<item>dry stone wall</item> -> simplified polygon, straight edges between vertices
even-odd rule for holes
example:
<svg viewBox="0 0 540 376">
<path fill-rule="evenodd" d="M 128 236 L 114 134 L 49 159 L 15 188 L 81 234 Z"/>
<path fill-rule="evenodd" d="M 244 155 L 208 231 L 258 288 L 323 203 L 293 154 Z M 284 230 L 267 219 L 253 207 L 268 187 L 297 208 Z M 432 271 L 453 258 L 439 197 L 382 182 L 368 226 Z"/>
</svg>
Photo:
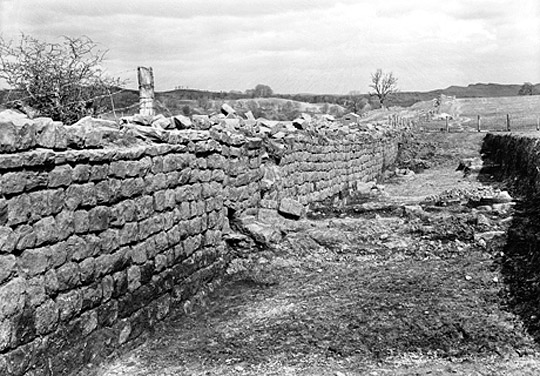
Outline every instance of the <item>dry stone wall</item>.
<svg viewBox="0 0 540 376">
<path fill-rule="evenodd" d="M 399 132 L 359 133 L 343 137 L 335 137 L 297 133 L 278 142 L 217 126 L 206 131 L 184 130 L 161 131 L 153 142 L 131 129 L 115 129 L 99 123 L 71 128 L 49 121 L 44 127 L 28 121 L 0 122 L 0 130 L 9 129 L 10 135 L 0 139 L 0 375 L 67 375 L 88 363 L 136 340 L 175 310 L 188 309 L 191 301 L 219 281 L 230 256 L 223 235 L 230 230 L 228 220 L 232 213 L 252 212 L 262 208 L 276 209 L 285 200 L 306 204 L 329 197 L 359 181 L 372 180 L 396 157 Z"/>
<path fill-rule="evenodd" d="M 500 134 L 492 133 L 485 136 L 482 153 L 483 152 L 488 160 L 497 165 L 497 171 L 504 179 L 515 181 L 514 188 L 524 194 L 537 196 L 540 192 L 540 155 L 538 151 L 540 146 L 540 139 L 536 134 L 502 133 Z"/>
</svg>

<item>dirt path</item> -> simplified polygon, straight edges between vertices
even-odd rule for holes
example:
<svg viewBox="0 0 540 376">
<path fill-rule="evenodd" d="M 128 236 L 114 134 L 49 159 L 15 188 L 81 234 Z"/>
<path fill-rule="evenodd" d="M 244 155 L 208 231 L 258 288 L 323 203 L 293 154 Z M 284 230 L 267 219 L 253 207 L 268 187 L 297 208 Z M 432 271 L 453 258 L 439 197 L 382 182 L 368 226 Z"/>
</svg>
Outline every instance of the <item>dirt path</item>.
<svg viewBox="0 0 540 376">
<path fill-rule="evenodd" d="M 500 265 L 506 230 L 512 219 L 512 203 L 493 203 L 504 195 L 480 182 L 474 172 L 465 177 L 451 162 L 444 167 L 427 170 L 420 174 L 392 177 L 385 185 L 373 189 L 370 200 L 313 212 L 312 219 L 303 220 L 290 227 L 280 243 L 245 260 L 239 260 L 232 266 L 229 280 L 191 313 L 173 318 L 140 347 L 109 363 L 86 373 L 99 376 L 226 375 L 534 375 L 540 374 L 540 358 L 536 344 L 524 330 L 522 322 L 506 307 Z"/>
</svg>

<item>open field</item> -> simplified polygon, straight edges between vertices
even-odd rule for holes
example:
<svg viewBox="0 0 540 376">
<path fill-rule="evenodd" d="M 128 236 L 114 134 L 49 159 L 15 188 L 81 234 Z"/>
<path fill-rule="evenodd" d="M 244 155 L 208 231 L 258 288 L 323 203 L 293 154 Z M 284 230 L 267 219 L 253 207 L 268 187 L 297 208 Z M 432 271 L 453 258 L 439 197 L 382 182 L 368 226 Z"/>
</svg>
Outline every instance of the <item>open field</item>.
<svg viewBox="0 0 540 376">
<path fill-rule="evenodd" d="M 509 115 L 511 128 L 513 130 L 536 128 L 540 115 L 540 95 L 532 96 L 497 97 L 487 98 L 472 98 L 452 99 L 444 100 L 441 104 L 439 111 L 440 114 L 445 113 L 452 116 L 452 120 L 449 121 L 450 129 L 462 130 L 465 129 L 476 129 L 478 116 L 480 116 L 481 126 L 482 130 L 506 130 L 507 115 Z M 419 111 L 426 112 L 434 108 L 431 101 L 417 103 L 410 108 Z M 436 128 L 445 127 L 445 120 L 434 120 L 426 122 L 422 122 L 422 125 Z"/>
</svg>

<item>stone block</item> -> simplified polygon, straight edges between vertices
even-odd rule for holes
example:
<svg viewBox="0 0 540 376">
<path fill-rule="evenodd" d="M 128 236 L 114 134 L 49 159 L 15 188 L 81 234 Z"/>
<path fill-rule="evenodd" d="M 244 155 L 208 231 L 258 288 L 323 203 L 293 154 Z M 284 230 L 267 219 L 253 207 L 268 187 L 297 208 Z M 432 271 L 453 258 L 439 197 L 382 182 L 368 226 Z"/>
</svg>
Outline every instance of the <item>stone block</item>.
<svg viewBox="0 0 540 376">
<path fill-rule="evenodd" d="M 90 178 L 90 167 L 89 165 L 79 164 L 74 167 L 72 174 L 72 180 L 75 182 L 82 183 L 87 182 Z"/>
<path fill-rule="evenodd" d="M 51 190 L 47 191 L 47 201 L 48 209 L 46 213 L 56 214 L 60 212 L 64 206 L 65 196 L 65 189 L 57 189 L 55 190 Z"/>
<path fill-rule="evenodd" d="M 49 265 L 48 257 L 49 253 L 47 249 L 43 248 L 37 249 L 28 249 L 23 252 L 19 260 L 19 265 L 21 269 L 24 274 L 30 277 L 40 274 L 44 273 L 47 269 Z"/>
<path fill-rule="evenodd" d="M 0 319 L 0 351 L 4 351 L 13 345 L 13 339 L 15 330 L 14 328 L 14 324 L 12 319 Z M 0 372 L 7 373 L 7 370 L 3 369 L 0 364 Z"/>
<path fill-rule="evenodd" d="M 0 198 L 0 226 L 3 226 L 7 224 L 8 220 L 8 201 L 2 198 Z"/>
<path fill-rule="evenodd" d="M 94 208 L 89 211 L 89 231 L 102 231 L 108 228 L 109 224 L 109 216 L 110 208 L 103 206 L 99 206 Z"/>
<path fill-rule="evenodd" d="M 128 276 L 126 272 L 127 271 L 120 271 L 113 274 L 114 286 L 113 297 L 118 298 L 124 296 L 128 290 Z"/>
<path fill-rule="evenodd" d="M 135 265 L 134 265 L 129 268 L 127 273 L 128 283 L 128 290 L 131 292 L 135 291 L 135 290 L 141 286 L 141 270 L 139 266 Z"/>
<path fill-rule="evenodd" d="M 123 180 L 121 184 L 121 197 L 127 198 L 131 198 L 140 195 L 144 192 L 145 188 L 144 179 L 140 178 L 134 178 Z"/>
<path fill-rule="evenodd" d="M 95 270 L 96 263 L 94 258 L 85 258 L 79 265 L 79 266 L 81 281 L 84 284 L 88 283 L 94 280 Z"/>
<path fill-rule="evenodd" d="M 60 287 L 55 268 L 46 272 L 44 278 L 45 278 L 44 282 L 47 295 L 51 296 L 55 296 L 59 290 Z"/>
<path fill-rule="evenodd" d="M 95 165 L 91 166 L 89 180 L 92 181 L 97 181 L 106 179 L 108 175 L 109 166 L 105 164 L 101 165 Z"/>
<path fill-rule="evenodd" d="M 39 246 L 45 243 L 49 243 L 53 242 L 57 240 L 56 235 L 56 222 L 52 216 L 48 216 L 41 219 L 34 224 L 33 229 L 36 236 L 36 245 Z"/>
<path fill-rule="evenodd" d="M 26 184 L 27 178 L 27 174 L 23 172 L 10 172 L 0 175 L 0 194 L 8 195 L 20 193 L 24 191 Z"/>
<path fill-rule="evenodd" d="M 14 255 L 0 255 L 0 284 L 2 284 L 6 281 L 14 274 L 15 270 L 16 259 Z"/>
<path fill-rule="evenodd" d="M 102 291 L 103 301 L 106 302 L 110 300 L 114 291 L 114 280 L 112 276 L 109 275 L 105 275 L 101 282 Z"/>
<path fill-rule="evenodd" d="M 64 294 L 60 295 L 56 298 L 56 303 L 58 307 L 59 311 L 60 319 L 62 322 L 66 322 L 75 316 L 81 311 L 82 307 L 82 297 L 80 291 L 74 290 L 76 291 L 71 291 Z"/>
<path fill-rule="evenodd" d="M 28 225 L 23 225 L 16 228 L 15 232 L 15 236 L 18 240 L 17 239 L 16 249 L 19 251 L 34 247 L 36 242 L 36 235 L 34 232 L 32 227 Z"/>
<path fill-rule="evenodd" d="M 102 299 L 103 294 L 102 293 L 102 283 L 95 283 L 91 285 L 81 289 L 82 299 L 82 309 L 83 311 L 97 307 L 100 303 Z"/>
<path fill-rule="evenodd" d="M 165 269 L 166 269 L 167 265 L 167 258 L 164 254 L 160 254 L 156 256 L 155 261 L 155 271 L 159 273 L 160 272 Z"/>
<path fill-rule="evenodd" d="M 59 213 L 55 217 L 57 236 L 59 240 L 64 240 L 74 233 L 73 212 L 68 210 L 64 210 Z"/>
<path fill-rule="evenodd" d="M 68 262 L 56 270 L 56 274 L 58 282 L 59 291 L 64 291 L 72 289 L 80 285 L 81 281 L 80 268 L 78 264 L 73 262 Z"/>
<path fill-rule="evenodd" d="M 132 263 L 137 264 L 144 264 L 147 260 L 146 246 L 144 243 L 140 243 L 133 246 L 130 251 L 130 258 Z"/>
<path fill-rule="evenodd" d="M 28 222 L 28 221 L 32 215 L 32 209 L 29 195 L 25 194 L 15 196 L 8 200 L 7 205 L 7 224 L 12 226 Z"/>
<path fill-rule="evenodd" d="M 109 202 L 111 198 L 111 189 L 108 181 L 101 181 L 95 184 L 95 191 L 96 203 L 99 204 L 105 204 Z"/>
<path fill-rule="evenodd" d="M 297 219 L 301 217 L 305 214 L 305 207 L 299 202 L 293 199 L 289 198 L 285 198 L 280 201 L 280 204 L 278 210 L 279 213 L 286 216 L 286 217 L 290 217 L 294 219 Z"/>
<path fill-rule="evenodd" d="M 67 186 L 71 184 L 72 180 L 73 168 L 67 164 L 62 166 L 57 166 L 50 172 L 48 185 L 50 188 L 54 188 L 63 186 Z"/>
<path fill-rule="evenodd" d="M 119 245 L 123 245 L 135 242 L 138 240 L 139 230 L 138 223 L 136 222 L 128 222 L 120 229 L 119 236 Z"/>
<path fill-rule="evenodd" d="M 1 286 L 0 287 L 0 302 L 3 302 L 0 305 L 0 318 L 11 317 L 18 312 L 22 312 L 25 304 L 25 301 L 27 282 L 24 278 L 18 277 Z"/>
<path fill-rule="evenodd" d="M 45 276 L 38 276 L 28 280 L 26 292 L 28 301 L 31 307 L 35 307 L 39 305 L 46 300 L 47 296 L 45 286 Z"/>
<path fill-rule="evenodd" d="M 77 234 L 85 233 L 89 231 L 89 215 L 87 211 L 83 210 L 78 210 L 74 212 L 73 216 L 74 232 Z"/>
<path fill-rule="evenodd" d="M 58 323 L 59 317 L 59 311 L 58 307 L 54 301 L 49 299 L 43 303 L 43 304 L 36 308 L 34 315 L 34 320 L 37 334 L 44 335 L 53 332 L 56 328 Z"/>
</svg>

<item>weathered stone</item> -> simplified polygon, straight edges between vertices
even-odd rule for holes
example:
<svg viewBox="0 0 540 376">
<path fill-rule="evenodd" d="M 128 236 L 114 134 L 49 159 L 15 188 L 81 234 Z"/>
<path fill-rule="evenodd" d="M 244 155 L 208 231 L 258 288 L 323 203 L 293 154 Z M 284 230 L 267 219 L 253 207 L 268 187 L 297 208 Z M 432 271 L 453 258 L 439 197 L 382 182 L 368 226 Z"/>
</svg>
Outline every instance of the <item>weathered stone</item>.
<svg viewBox="0 0 540 376">
<path fill-rule="evenodd" d="M 41 218 L 51 214 L 52 213 L 48 204 L 48 191 L 38 191 L 29 193 L 30 204 L 32 208 L 31 215 L 29 219 L 32 222 L 38 221 Z"/>
<path fill-rule="evenodd" d="M 56 298 L 56 303 L 58 307 L 61 321 L 64 322 L 72 318 L 79 313 L 82 307 L 82 297 L 79 291 L 71 291 L 64 294 L 60 295 Z"/>
<path fill-rule="evenodd" d="M 82 335 L 85 336 L 89 335 L 92 332 L 97 328 L 98 322 L 98 318 L 97 311 L 91 311 L 84 313 L 81 317 L 81 321 Z"/>
<path fill-rule="evenodd" d="M 171 119 L 167 118 L 164 115 L 160 114 L 153 118 L 151 122 L 152 126 L 157 127 L 159 127 L 163 129 L 170 129 L 174 128 L 174 123 L 171 122 Z"/>
<path fill-rule="evenodd" d="M 112 276 L 108 275 L 107 275 L 102 279 L 101 286 L 102 286 L 103 298 L 104 302 L 105 302 L 111 299 L 114 289 L 114 280 Z"/>
<path fill-rule="evenodd" d="M 130 257 L 132 262 L 136 264 L 144 264 L 147 260 L 146 247 L 145 243 L 140 243 L 133 246 L 130 251 Z"/>
<path fill-rule="evenodd" d="M 16 126 L 12 122 L 0 121 L 0 153 L 10 153 L 14 152 L 18 150 L 18 130 Z"/>
<path fill-rule="evenodd" d="M 50 261 L 53 267 L 58 267 L 62 265 L 66 262 L 67 258 L 67 243 L 63 241 L 50 246 L 50 250 L 48 253 L 50 256 Z"/>
<path fill-rule="evenodd" d="M 50 172 L 49 177 L 49 181 L 48 186 L 52 188 L 63 186 L 68 186 L 72 181 L 73 168 L 67 164 L 62 166 L 57 166 Z"/>
<path fill-rule="evenodd" d="M 55 148 L 56 128 L 58 125 L 50 118 L 43 117 L 34 119 L 35 128 L 36 132 L 36 145 L 42 147 L 51 149 Z"/>
<path fill-rule="evenodd" d="M 7 224 L 8 220 L 8 203 L 4 198 L 0 199 L 0 226 L 3 226 Z"/>
<path fill-rule="evenodd" d="M 124 225 L 120 231 L 119 242 L 120 245 L 123 245 L 131 243 L 137 241 L 139 232 L 138 223 L 136 222 L 129 222 Z"/>
<path fill-rule="evenodd" d="M 89 231 L 101 231 L 107 229 L 109 225 L 109 208 L 103 206 L 99 206 L 94 208 L 89 211 Z"/>
<path fill-rule="evenodd" d="M 104 254 L 109 254 L 113 252 L 119 248 L 120 243 L 119 238 L 119 234 L 118 230 L 114 229 L 108 229 L 100 234 L 99 233 L 100 243 L 100 248 Z"/>
<path fill-rule="evenodd" d="M 126 294 L 128 290 L 128 276 L 126 272 L 127 271 L 120 271 L 113 274 L 114 284 L 113 297 L 116 298 L 121 298 L 126 295 Z"/>
<path fill-rule="evenodd" d="M 131 179 L 127 179 L 122 181 L 121 186 L 121 196 L 125 198 L 131 198 L 135 196 L 141 195 L 144 191 L 145 187 L 143 178 L 133 178 Z"/>
<path fill-rule="evenodd" d="M 59 290 L 60 285 L 57 276 L 55 268 L 50 270 L 48 270 L 45 274 L 45 288 L 47 295 L 51 296 L 55 296 Z"/>
<path fill-rule="evenodd" d="M 0 194 L 14 194 L 23 192 L 25 188 L 27 179 L 27 175 L 22 172 L 9 172 L 0 176 Z"/>
<path fill-rule="evenodd" d="M 48 251 L 44 248 L 40 248 L 38 249 L 28 249 L 23 252 L 21 256 L 19 261 L 19 265 L 22 271 L 27 275 L 31 277 L 45 272 L 48 267 Z"/>
<path fill-rule="evenodd" d="M 29 304 L 30 302 L 31 307 L 35 307 L 44 302 L 47 297 L 46 293 L 45 284 L 45 277 L 41 276 L 38 276 L 28 280 L 27 285 L 26 293 L 27 293 Z"/>
<path fill-rule="evenodd" d="M 83 210 L 78 210 L 73 213 L 73 216 L 74 232 L 78 234 L 85 233 L 89 231 L 89 216 L 87 211 Z"/>
<path fill-rule="evenodd" d="M 0 284 L 4 283 L 7 280 L 14 274 L 15 270 L 16 259 L 15 256 L 11 255 L 0 255 Z"/>
<path fill-rule="evenodd" d="M 8 206 L 7 210 L 8 224 L 12 226 L 17 224 L 26 223 L 32 215 L 32 208 L 30 204 L 30 200 L 29 195 L 25 194 L 15 196 L 8 200 Z"/>
<path fill-rule="evenodd" d="M 90 286 L 86 287 L 81 290 L 82 296 L 82 310 L 86 310 L 91 309 L 99 305 L 101 301 L 102 297 L 102 284 L 96 283 Z"/>
<path fill-rule="evenodd" d="M 32 227 L 28 225 L 23 225 L 16 228 L 15 233 L 16 238 L 18 239 L 16 247 L 17 250 L 20 251 L 30 248 L 34 248 L 36 241 L 36 235 L 34 232 Z"/>
<path fill-rule="evenodd" d="M 128 290 L 132 292 L 134 291 L 141 286 L 140 279 L 141 281 L 141 270 L 139 266 L 136 265 L 132 266 L 128 269 L 127 277 L 128 279 Z"/>
<path fill-rule="evenodd" d="M 0 253 L 11 253 L 15 248 L 18 241 L 17 234 L 13 232 L 13 230 L 9 227 L 4 226 L 0 226 Z"/>
<path fill-rule="evenodd" d="M 14 325 L 12 319 L 0 319 L 0 351 L 3 351 L 12 346 L 12 339 L 14 335 Z M 7 371 L 2 369 L 0 365 L 0 372 L 3 371 L 7 373 Z"/>
<path fill-rule="evenodd" d="M 56 274 L 58 281 L 59 290 L 62 291 L 73 289 L 73 288 L 78 286 L 81 282 L 80 269 L 78 264 L 73 262 L 69 262 L 57 269 Z"/>
<path fill-rule="evenodd" d="M 73 261 L 80 261 L 92 255 L 87 243 L 86 243 L 85 239 L 79 236 L 75 235 L 69 238 L 66 242 L 67 259 Z"/>
<path fill-rule="evenodd" d="M 72 180 L 75 182 L 81 182 L 83 183 L 88 181 L 90 177 L 90 166 L 81 164 L 74 167 L 72 175 Z"/>
<path fill-rule="evenodd" d="M 50 333 L 56 329 L 58 323 L 59 315 L 59 311 L 57 306 L 54 301 L 49 299 L 41 305 L 37 307 L 34 315 L 34 319 L 36 330 L 38 334 L 42 335 Z"/>
<path fill-rule="evenodd" d="M 192 128 L 192 124 L 191 120 L 187 117 L 182 115 L 177 115 L 172 117 L 172 118 L 177 129 L 188 129 Z"/>
<path fill-rule="evenodd" d="M 56 223 L 52 215 L 47 217 L 43 218 L 35 223 L 33 227 L 36 235 L 36 245 L 39 246 L 45 243 L 53 242 L 57 240 L 56 235 Z"/>
<path fill-rule="evenodd" d="M 280 204 L 278 210 L 280 214 L 284 214 L 285 216 L 289 216 L 293 218 L 298 218 L 302 217 L 305 213 L 305 209 L 303 205 L 297 201 L 293 199 L 289 198 L 285 198 L 280 201 Z"/>
<path fill-rule="evenodd" d="M 95 165 L 91 166 L 89 180 L 93 181 L 97 181 L 106 179 L 108 175 L 109 166 L 105 164 L 101 165 Z"/>
<path fill-rule="evenodd" d="M 87 283 L 93 280 L 94 276 L 95 266 L 95 259 L 93 258 L 88 258 L 84 260 L 79 264 L 80 275 L 82 284 L 83 283 Z"/>
<path fill-rule="evenodd" d="M 3 302 L 0 305 L 0 317 L 11 317 L 16 313 L 22 311 L 24 307 L 26 294 L 26 286 L 27 282 L 22 278 L 19 277 L 12 280 L 5 284 L 0 287 L 0 302 Z"/>
<path fill-rule="evenodd" d="M 59 240 L 64 240 L 74 233 L 73 212 L 68 210 L 64 210 L 59 213 L 55 216 L 57 236 Z"/>
<path fill-rule="evenodd" d="M 64 204 L 65 194 L 65 193 L 64 189 L 58 189 L 54 190 L 51 190 L 47 191 L 47 197 L 48 211 L 43 215 L 47 215 L 50 211 L 51 214 L 55 214 L 59 213 L 62 209 Z"/>
</svg>

